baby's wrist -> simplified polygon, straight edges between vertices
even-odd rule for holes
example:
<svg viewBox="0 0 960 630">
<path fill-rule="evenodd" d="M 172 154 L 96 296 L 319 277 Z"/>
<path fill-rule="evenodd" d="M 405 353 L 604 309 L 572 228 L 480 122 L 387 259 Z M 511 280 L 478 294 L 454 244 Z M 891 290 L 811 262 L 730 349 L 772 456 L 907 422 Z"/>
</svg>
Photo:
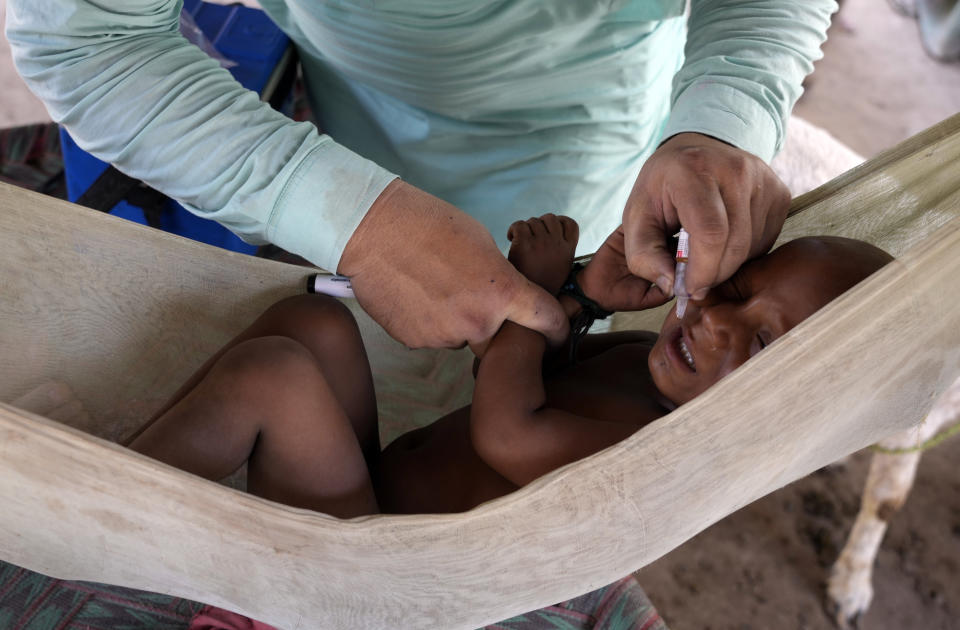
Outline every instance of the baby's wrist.
<svg viewBox="0 0 960 630">
<path fill-rule="evenodd" d="M 560 301 L 571 318 L 585 311 L 589 313 L 591 320 L 604 319 L 614 313 L 605 309 L 587 294 L 583 287 L 582 282 L 586 274 L 582 273 L 586 268 L 580 263 L 575 263 L 561 289 L 558 297 L 567 299 Z M 576 308 L 569 302 L 575 302 Z"/>
<path fill-rule="evenodd" d="M 562 293 L 557 297 L 566 315 L 567 319 L 572 319 L 581 313 L 583 309 L 582 305 L 571 296 L 563 293 Z"/>
<path fill-rule="evenodd" d="M 592 301 L 597 302 L 596 298 L 593 296 L 597 295 L 596 287 L 592 283 L 593 275 L 590 270 L 590 263 L 588 262 L 577 275 L 578 284 L 583 294 Z"/>
</svg>

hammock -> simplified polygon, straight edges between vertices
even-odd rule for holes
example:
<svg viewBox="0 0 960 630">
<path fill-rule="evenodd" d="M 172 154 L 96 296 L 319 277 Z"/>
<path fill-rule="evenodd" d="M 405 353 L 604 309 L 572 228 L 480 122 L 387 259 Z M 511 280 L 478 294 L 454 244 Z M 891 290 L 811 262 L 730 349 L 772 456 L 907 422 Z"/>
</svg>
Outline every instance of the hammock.
<svg viewBox="0 0 960 630">
<path fill-rule="evenodd" d="M 960 372 L 960 116 L 956 116 L 795 201 L 783 238 L 809 233 L 836 233 L 875 242 L 899 259 L 836 300 L 703 395 L 602 453 L 564 467 L 514 493 L 463 514 L 363 517 L 347 521 L 273 503 L 165 466 L 112 443 L 144 420 L 207 357 L 273 301 L 300 292 L 309 269 L 228 253 L 9 186 L 0 186 L 0 398 L 9 402 L 51 379 L 68 383 L 94 419 L 73 427 L 0 403 L 0 558 L 52 576 L 117 584 L 204 601 L 286 628 L 471 628 L 560 601 L 614 581 L 659 557 L 734 510 L 830 462 L 917 423 Z M 469 400 L 469 356 L 463 352 L 410 352 L 393 343 L 356 309 L 376 375 L 403 365 L 407 380 L 375 383 L 390 424 L 421 423 Z M 614 327 L 657 326 L 655 312 L 621 319 Z M 402 406 L 417 391 L 416 406 Z"/>
</svg>

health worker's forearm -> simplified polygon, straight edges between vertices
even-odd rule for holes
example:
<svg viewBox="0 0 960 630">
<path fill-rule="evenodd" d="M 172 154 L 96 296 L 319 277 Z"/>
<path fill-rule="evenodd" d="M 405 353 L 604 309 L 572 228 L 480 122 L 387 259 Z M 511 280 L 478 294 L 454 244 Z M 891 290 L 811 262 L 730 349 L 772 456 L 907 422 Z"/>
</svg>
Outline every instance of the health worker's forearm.
<svg viewBox="0 0 960 630">
<path fill-rule="evenodd" d="M 16 67 L 34 93 L 45 103 L 53 119 L 64 125 L 82 148 L 178 200 L 203 217 L 217 220 L 252 243 L 271 242 L 335 271 L 343 247 L 371 204 L 395 176 L 321 135 L 312 124 L 291 122 L 236 82 L 225 69 L 179 35 L 180 3 L 173 0 L 128 0 L 96 3 L 83 0 L 8 0 L 6 29 Z"/>
<path fill-rule="evenodd" d="M 711 136 L 754 154 L 768 162 L 780 149 L 784 140 L 785 123 L 802 90 L 802 80 L 813 70 L 813 61 L 821 57 L 820 47 L 825 39 L 831 15 L 838 7 L 834 0 L 692 0 L 684 65 L 675 77 L 671 113 L 663 138 L 683 132 L 697 132 Z"/>
</svg>

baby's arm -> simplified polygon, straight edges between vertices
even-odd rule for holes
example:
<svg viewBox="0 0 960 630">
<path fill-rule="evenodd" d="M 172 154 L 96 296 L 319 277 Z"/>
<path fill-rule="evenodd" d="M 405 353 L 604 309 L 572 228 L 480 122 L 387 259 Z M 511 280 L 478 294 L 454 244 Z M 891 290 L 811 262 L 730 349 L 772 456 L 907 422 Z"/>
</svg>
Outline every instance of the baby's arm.
<svg viewBox="0 0 960 630">
<path fill-rule="evenodd" d="M 547 407 L 542 372 L 542 363 L 547 347 L 545 338 L 535 331 L 507 322 L 492 340 L 480 363 L 474 392 L 470 426 L 474 448 L 488 464 L 509 480 L 522 485 L 560 466 L 582 458 L 620 441 L 634 432 L 635 426 L 598 420 Z M 512 242 L 509 259 L 526 276 L 555 295 L 570 270 L 578 235 L 576 224 L 570 219 L 547 216 L 513 224 L 508 235 Z"/>
<path fill-rule="evenodd" d="M 507 321 L 494 338 L 480 364 L 474 392 L 470 424 L 473 445 L 480 457 L 500 474 L 518 485 L 523 485 L 554 469 L 599 451 L 626 438 L 636 430 L 636 426 L 629 423 L 618 423 L 589 418 L 546 406 L 546 394 L 543 382 L 541 364 L 546 345 L 545 338 L 540 334 Z"/>
</svg>

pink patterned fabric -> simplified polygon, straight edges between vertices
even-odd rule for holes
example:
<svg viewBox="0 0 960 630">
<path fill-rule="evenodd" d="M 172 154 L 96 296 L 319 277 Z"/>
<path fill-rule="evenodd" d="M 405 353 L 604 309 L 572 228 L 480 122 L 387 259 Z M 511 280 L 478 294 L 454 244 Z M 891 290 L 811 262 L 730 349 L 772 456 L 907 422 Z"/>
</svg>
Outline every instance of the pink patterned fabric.
<svg viewBox="0 0 960 630">
<path fill-rule="evenodd" d="M 667 626 L 647 597 L 634 576 L 630 575 L 614 583 L 573 599 L 521 615 L 487 626 L 482 630 L 668 630 Z M 276 630 L 271 626 L 216 607 L 207 606 L 198 613 L 191 623 L 189 630 Z"/>
<path fill-rule="evenodd" d="M 277 630 L 273 626 L 254 620 L 242 615 L 212 606 L 206 606 L 198 612 L 192 620 L 188 630 Z"/>
</svg>

